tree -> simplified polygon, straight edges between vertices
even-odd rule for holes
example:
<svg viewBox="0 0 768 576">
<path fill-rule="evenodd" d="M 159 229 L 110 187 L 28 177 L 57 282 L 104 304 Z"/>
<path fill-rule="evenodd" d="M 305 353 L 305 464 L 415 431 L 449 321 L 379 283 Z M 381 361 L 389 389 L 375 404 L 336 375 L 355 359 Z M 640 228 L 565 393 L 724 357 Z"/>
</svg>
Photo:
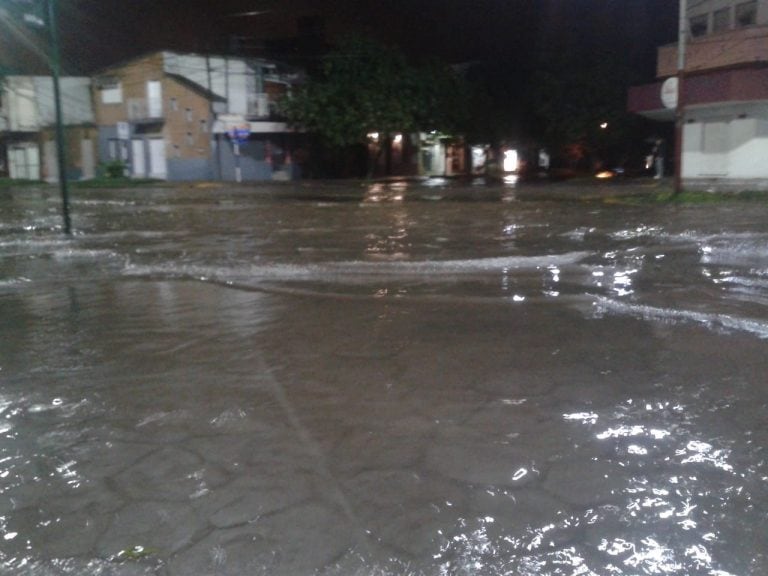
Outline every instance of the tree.
<svg viewBox="0 0 768 576">
<path fill-rule="evenodd" d="M 627 89 L 639 80 L 640 71 L 646 69 L 645 51 L 639 50 L 639 37 L 643 29 L 630 23 L 628 19 L 639 14 L 640 6 L 632 10 L 624 3 L 602 2 L 598 11 L 582 12 L 576 3 L 565 3 L 557 8 L 561 17 L 544 38 L 535 62 L 535 71 L 530 80 L 528 107 L 534 120 L 532 127 L 536 139 L 549 148 L 556 155 L 566 149 L 571 151 L 571 165 L 579 156 L 584 169 L 599 160 L 612 163 L 621 161 L 635 143 L 643 141 L 638 131 L 639 121 L 627 112 Z"/>
<path fill-rule="evenodd" d="M 468 93 L 458 75 L 445 65 L 435 61 L 417 66 L 410 64 L 399 50 L 381 45 L 368 39 L 356 38 L 344 41 L 337 50 L 326 56 L 318 76 L 287 98 L 281 107 L 291 123 L 317 135 L 325 145 L 338 150 L 351 147 L 365 145 L 369 134 L 378 133 L 380 138 L 379 155 L 387 150 L 392 134 L 419 131 L 433 131 L 454 132 L 462 127 L 468 106 L 465 102 Z"/>
</svg>

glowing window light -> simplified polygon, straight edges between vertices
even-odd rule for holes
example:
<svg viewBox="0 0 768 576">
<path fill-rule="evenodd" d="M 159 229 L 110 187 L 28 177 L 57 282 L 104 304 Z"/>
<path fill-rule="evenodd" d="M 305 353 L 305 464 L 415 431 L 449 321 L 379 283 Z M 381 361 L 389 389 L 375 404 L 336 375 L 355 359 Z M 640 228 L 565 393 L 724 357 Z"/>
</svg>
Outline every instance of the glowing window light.
<svg viewBox="0 0 768 576">
<path fill-rule="evenodd" d="M 403 135 L 401 134 L 396 134 L 393 139 L 394 144 L 398 144 L 402 143 L 403 137 Z"/>
<path fill-rule="evenodd" d="M 518 168 L 518 155 L 516 150 L 507 150 L 504 152 L 503 167 L 504 172 L 515 172 Z"/>
</svg>

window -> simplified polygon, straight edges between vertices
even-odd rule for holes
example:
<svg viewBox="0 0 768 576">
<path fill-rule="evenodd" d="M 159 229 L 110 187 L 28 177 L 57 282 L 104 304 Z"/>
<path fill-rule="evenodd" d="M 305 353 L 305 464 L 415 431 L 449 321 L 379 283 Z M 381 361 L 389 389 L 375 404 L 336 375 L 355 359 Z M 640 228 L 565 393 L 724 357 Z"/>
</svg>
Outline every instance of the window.
<svg viewBox="0 0 768 576">
<path fill-rule="evenodd" d="M 186 141 L 188 146 L 193 146 L 194 144 L 194 137 L 192 133 L 193 132 L 187 132 L 186 137 Z"/>
<path fill-rule="evenodd" d="M 119 104 L 123 103 L 122 86 L 120 82 L 110 82 L 102 84 L 99 88 L 101 93 L 101 100 L 103 104 Z"/>
<path fill-rule="evenodd" d="M 148 105 L 148 109 L 147 112 L 149 117 L 154 118 L 159 118 L 163 116 L 162 109 L 162 86 L 161 81 L 155 80 L 147 81 L 146 89 Z"/>
<path fill-rule="evenodd" d="M 722 32 L 730 29 L 730 6 L 722 9 L 715 11 L 713 15 L 713 32 Z"/>
<path fill-rule="evenodd" d="M 169 102 L 170 102 L 170 107 L 171 111 L 178 111 L 178 102 L 176 98 L 172 97 Z"/>
<path fill-rule="evenodd" d="M 200 121 L 200 132 L 203 133 L 207 133 L 208 131 L 207 120 L 203 119 L 201 120 Z"/>
<path fill-rule="evenodd" d="M 690 19 L 690 33 L 692 37 L 699 37 L 707 34 L 708 30 L 708 15 L 706 14 L 695 16 Z"/>
<path fill-rule="evenodd" d="M 737 27 L 744 27 L 756 24 L 757 20 L 757 4 L 756 0 L 751 0 L 753 1 L 746 2 L 736 5 L 735 12 L 735 22 Z"/>
<path fill-rule="evenodd" d="M 119 160 L 125 162 L 128 160 L 128 141 L 117 139 L 108 139 L 108 147 L 109 159 L 114 161 Z"/>
<path fill-rule="evenodd" d="M 185 111 L 185 117 L 187 122 L 192 122 L 193 120 L 193 113 L 191 108 L 186 108 Z"/>
</svg>

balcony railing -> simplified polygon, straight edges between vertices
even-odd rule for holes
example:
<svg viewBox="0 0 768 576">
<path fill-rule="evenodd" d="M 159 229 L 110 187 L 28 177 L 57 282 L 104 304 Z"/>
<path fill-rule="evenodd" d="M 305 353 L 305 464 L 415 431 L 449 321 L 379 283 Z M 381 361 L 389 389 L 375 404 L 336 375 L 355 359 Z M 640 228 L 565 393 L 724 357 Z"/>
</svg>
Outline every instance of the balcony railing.
<svg viewBox="0 0 768 576">
<path fill-rule="evenodd" d="M 689 40 L 685 48 L 685 72 L 693 72 L 744 65 L 752 63 L 768 63 L 768 26 L 755 26 L 747 28 L 709 35 Z M 667 77 L 677 74 L 677 44 L 663 46 L 658 49 L 657 70 L 657 77 Z"/>
<path fill-rule="evenodd" d="M 162 102 L 149 100 L 142 98 L 129 98 L 126 102 L 126 109 L 128 120 L 132 122 L 149 122 L 163 120 Z"/>
<path fill-rule="evenodd" d="M 284 94 L 262 93 L 248 94 L 247 117 L 253 120 L 284 120 L 284 116 L 280 113 L 279 102 Z"/>
</svg>

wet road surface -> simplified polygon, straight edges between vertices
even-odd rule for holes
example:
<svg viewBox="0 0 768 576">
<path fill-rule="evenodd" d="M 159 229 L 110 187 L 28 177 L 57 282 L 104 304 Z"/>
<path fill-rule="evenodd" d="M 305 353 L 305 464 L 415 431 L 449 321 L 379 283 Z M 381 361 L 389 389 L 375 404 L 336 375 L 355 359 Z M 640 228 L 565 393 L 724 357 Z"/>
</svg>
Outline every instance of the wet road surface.
<svg viewBox="0 0 768 576">
<path fill-rule="evenodd" d="M 0 191 L 0 572 L 11 575 L 500 575 L 755 575 L 768 573 L 768 484 L 766 406 L 768 402 L 768 206 L 756 202 L 682 206 L 627 206 L 597 203 L 517 201 L 512 187 L 298 184 L 259 189 L 75 191 L 72 207 L 74 238 L 62 237 L 58 198 L 52 191 Z"/>
</svg>

